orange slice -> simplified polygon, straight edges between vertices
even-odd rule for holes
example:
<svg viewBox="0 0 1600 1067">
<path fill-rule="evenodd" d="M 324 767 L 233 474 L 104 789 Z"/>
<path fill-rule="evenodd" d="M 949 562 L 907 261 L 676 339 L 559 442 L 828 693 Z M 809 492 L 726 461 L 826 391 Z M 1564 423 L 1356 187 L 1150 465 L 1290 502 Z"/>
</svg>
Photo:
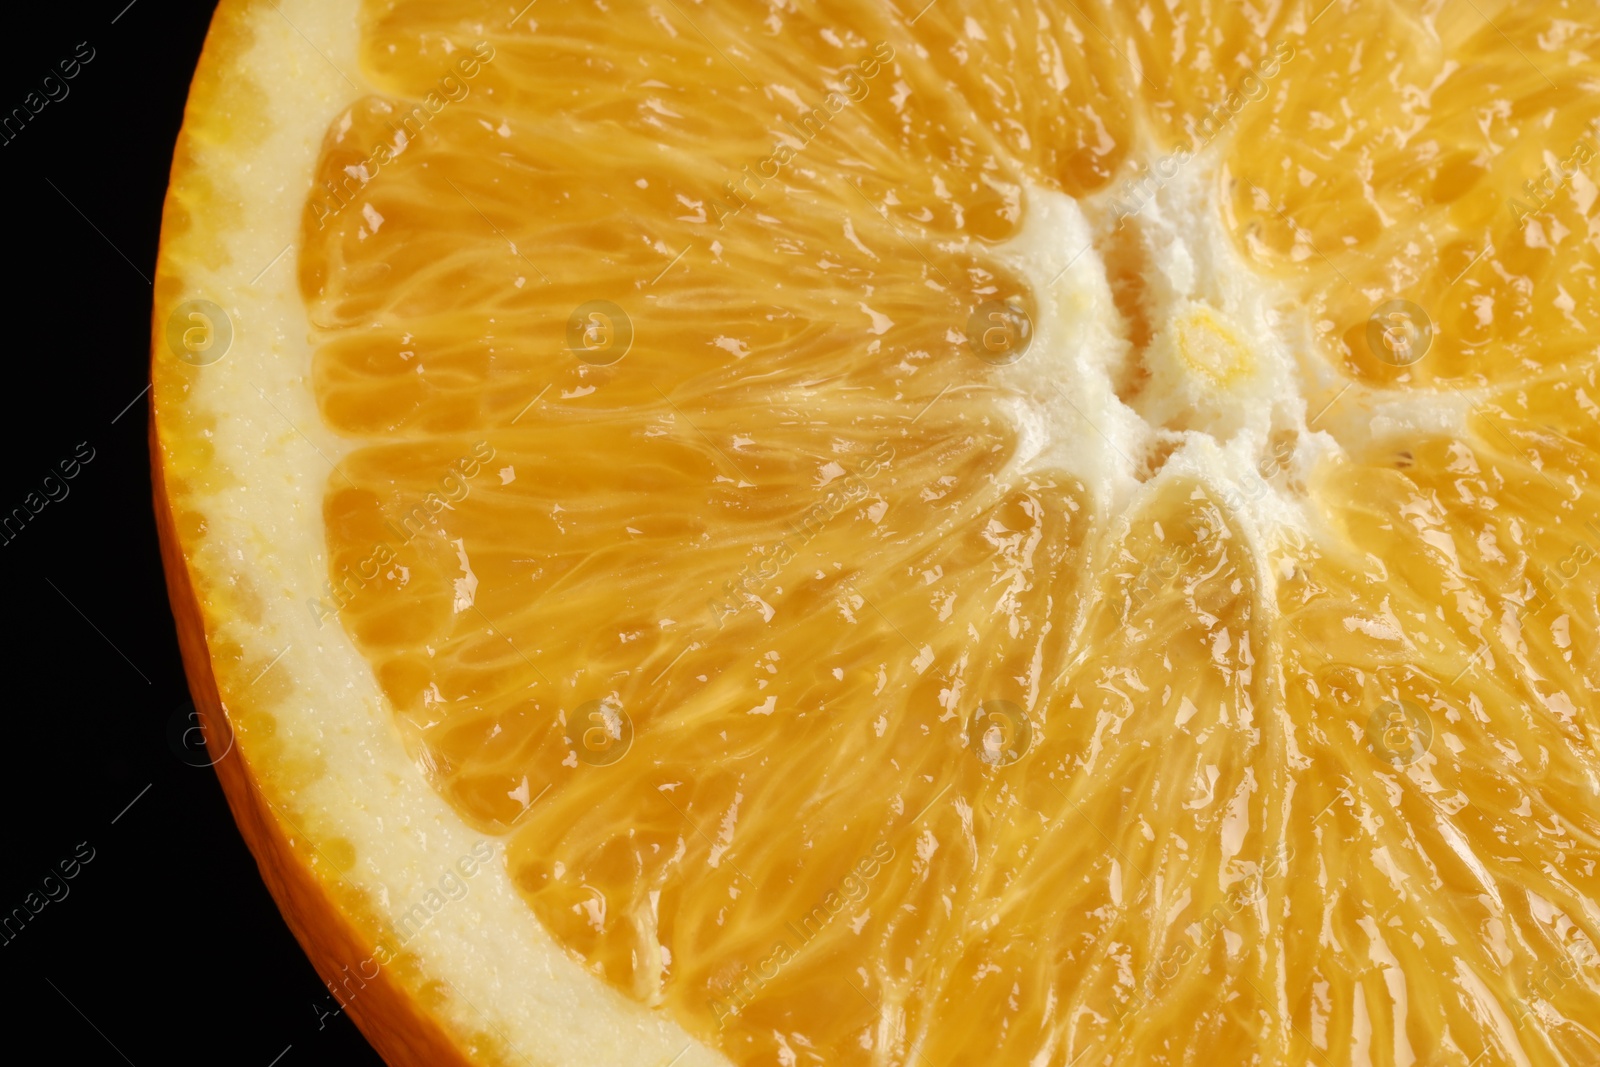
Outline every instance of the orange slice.
<svg viewBox="0 0 1600 1067">
<path fill-rule="evenodd" d="M 1600 885 L 1596 366 L 1600 25 L 1576 2 L 1019 3 L 850 6 L 842 3 L 223 2 L 196 81 L 168 201 L 156 301 L 154 456 L 172 589 L 191 673 L 235 811 L 290 922 L 336 994 L 392 1064 L 1124 1064 L 1535 1065 L 1600 1063 Z"/>
</svg>

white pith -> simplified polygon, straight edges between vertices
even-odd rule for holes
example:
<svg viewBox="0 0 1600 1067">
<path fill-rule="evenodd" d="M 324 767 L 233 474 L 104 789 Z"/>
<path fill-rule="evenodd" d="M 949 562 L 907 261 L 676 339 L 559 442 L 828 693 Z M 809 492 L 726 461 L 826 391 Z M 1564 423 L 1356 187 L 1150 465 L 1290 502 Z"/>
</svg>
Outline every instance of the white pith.
<svg viewBox="0 0 1600 1067">
<path fill-rule="evenodd" d="M 321 506 L 330 470 L 353 445 L 324 428 L 312 393 L 310 327 L 296 281 L 294 243 L 324 135 L 335 118 L 373 88 L 364 80 L 359 59 L 359 0 L 278 0 L 251 7 L 255 43 L 229 76 L 254 81 L 271 101 L 274 128 L 254 144 L 197 145 L 198 166 L 238 193 L 237 222 L 215 234 L 229 253 L 223 266 L 182 265 L 188 298 L 211 299 L 233 318 L 235 340 L 224 358 L 189 375 L 194 408 L 215 413 L 214 459 L 243 485 L 198 502 L 208 531 L 189 565 L 220 588 L 248 574 L 261 597 L 261 618 L 254 623 L 207 613 L 211 646 L 231 640 L 270 667 L 288 694 L 269 708 L 286 761 L 320 762 L 327 772 L 290 796 L 267 795 L 286 821 L 285 834 L 310 845 L 325 879 L 338 841 L 354 846 L 356 861 L 338 875 L 395 924 L 477 846 L 497 843 L 465 825 L 406 754 L 390 710 L 365 659 L 336 621 L 320 626 L 307 607 L 329 572 Z M 513 884 L 499 855 L 471 877 L 465 897 L 447 901 L 403 947 L 447 991 L 442 1022 L 462 1050 L 483 1064 L 636 1064 L 642 1067 L 709 1067 L 728 1062 L 667 1018 L 620 995 L 581 966 L 543 930 Z M 241 728 L 231 758 L 259 759 L 265 743 Z M 352 979 L 338 994 L 359 1007 L 360 983 Z M 251 698 L 223 687 L 223 706 Z M 367 930 L 367 937 L 397 944 L 390 930 Z M 371 961 L 351 959 L 349 971 L 371 973 Z"/>
<path fill-rule="evenodd" d="M 1288 536 L 1314 540 L 1324 531 L 1305 489 L 1319 463 L 1335 462 L 1384 438 L 1431 433 L 1463 435 L 1474 398 L 1467 393 L 1433 394 L 1375 389 L 1350 383 L 1320 353 L 1309 313 L 1287 290 L 1255 271 L 1239 254 L 1220 211 L 1219 152 L 1212 151 L 1188 161 L 1132 215 L 1115 187 L 1081 202 L 1055 190 L 1029 188 L 1025 217 L 1017 235 L 997 249 L 999 257 L 1029 282 L 1038 312 L 1027 356 L 996 371 L 1016 392 L 1010 408 L 1024 436 L 1013 469 L 1050 466 L 1082 478 L 1099 514 L 1115 521 L 1137 513 L 1142 502 L 1173 480 L 1197 481 L 1208 487 L 1259 551 Z M 1255 368 L 1223 391 L 1177 369 L 1169 354 L 1175 321 L 1195 306 L 1212 310 L 1241 336 Z M 1130 228 L 1145 266 L 1145 310 L 1154 332 L 1146 353 L 1133 353 L 1126 321 L 1114 302 L 1104 251 L 1118 227 Z M 1132 361 L 1141 359 L 1154 375 L 1131 405 L 1118 395 L 1117 383 Z M 1273 461 L 1273 434 L 1293 434 L 1293 451 Z M 1159 444 L 1172 452 L 1151 477 L 1145 460 Z M 1178 412 L 1207 423 L 1212 425 L 1173 430 L 1169 421 Z"/>
</svg>

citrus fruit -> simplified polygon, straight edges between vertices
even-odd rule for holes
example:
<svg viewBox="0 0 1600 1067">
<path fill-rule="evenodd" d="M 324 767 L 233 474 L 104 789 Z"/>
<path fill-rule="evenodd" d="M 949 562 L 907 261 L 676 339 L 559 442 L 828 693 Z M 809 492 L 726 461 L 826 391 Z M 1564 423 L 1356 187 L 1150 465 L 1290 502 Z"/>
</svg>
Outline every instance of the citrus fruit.
<svg viewBox="0 0 1600 1067">
<path fill-rule="evenodd" d="M 154 459 L 173 601 L 229 800 L 288 919 L 337 997 L 392 1064 L 1588 1064 L 1600 1062 L 1597 692 L 1597 139 L 1600 26 L 1579 2 L 956 3 L 223 0 L 197 75 L 172 174 L 155 302 Z"/>
</svg>

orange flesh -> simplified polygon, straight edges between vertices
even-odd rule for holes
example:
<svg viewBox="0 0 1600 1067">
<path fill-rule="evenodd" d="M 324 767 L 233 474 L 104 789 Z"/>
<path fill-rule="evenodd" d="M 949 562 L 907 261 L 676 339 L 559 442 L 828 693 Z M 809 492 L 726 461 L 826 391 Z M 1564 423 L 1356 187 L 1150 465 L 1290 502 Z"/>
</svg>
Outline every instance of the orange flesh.
<svg viewBox="0 0 1600 1067">
<path fill-rule="evenodd" d="M 512 875 L 546 928 L 611 982 L 743 1063 L 1017 1063 L 1515 1063 L 1505 1033 L 1537 1064 L 1600 1058 L 1597 878 L 1597 414 L 1595 186 L 1571 180 L 1524 222 L 1506 209 L 1507 192 L 1594 135 L 1597 29 L 1560 2 L 1478 15 L 1469 3 L 1433 5 L 1436 40 L 1399 4 L 1292 5 L 1271 19 L 1235 5 L 939 4 L 907 20 L 851 5 L 678 4 L 631 11 L 545 0 L 508 28 L 503 4 L 372 4 L 364 62 L 388 96 L 360 101 L 328 134 L 318 177 L 356 190 L 339 211 L 323 190 L 308 202 L 299 271 L 316 336 L 315 385 L 324 420 L 354 444 L 326 492 L 332 608 L 372 665 L 417 760 L 468 822 L 512 837 Z M 1023 222 L 1027 185 L 1084 197 L 1190 140 L 1254 70 L 1265 88 L 1229 121 L 1215 201 L 1249 266 L 1297 293 L 1327 366 L 1357 384 L 1471 395 L 1471 435 L 1383 443 L 1299 486 L 1332 537 L 1252 551 L 1226 501 L 1177 483 L 1135 515 L 1102 515 L 1073 471 L 1007 465 L 1020 445 L 995 369 L 970 355 L 964 331 L 974 303 L 1037 298 L 987 251 Z M 1428 358 L 1403 369 L 1375 359 L 1364 338 L 1372 306 L 1392 296 L 1429 308 L 1436 332 Z M 634 330 L 627 355 L 603 367 L 568 352 L 568 315 L 592 300 L 621 306 Z M 764 185 L 741 176 L 853 68 L 865 88 Z M 975 758 L 973 714 L 1002 700 L 1027 716 L 1032 748 L 1003 767 Z M 448 74 L 467 89 L 364 181 L 345 181 Z M 1372 742 L 1413 713 L 1430 721 L 1427 757 L 1396 767 Z M 614 707 L 626 712 L 632 747 L 616 762 L 584 761 L 586 731 L 617 731 Z M 1124 264 L 1118 304 L 1140 346 L 1138 276 Z M 494 51 L 470 76 L 452 66 L 482 40 Z M 1553 984 L 1551 966 L 1590 959 Z"/>
</svg>

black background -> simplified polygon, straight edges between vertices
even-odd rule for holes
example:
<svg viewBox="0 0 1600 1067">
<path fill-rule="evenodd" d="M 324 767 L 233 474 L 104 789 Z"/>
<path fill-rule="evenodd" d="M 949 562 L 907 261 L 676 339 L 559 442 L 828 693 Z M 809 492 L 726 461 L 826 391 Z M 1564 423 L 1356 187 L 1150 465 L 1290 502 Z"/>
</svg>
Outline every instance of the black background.
<svg viewBox="0 0 1600 1067">
<path fill-rule="evenodd" d="M 382 1065 L 346 1016 L 318 1019 L 330 1004 L 325 989 L 279 915 L 235 827 L 212 769 L 187 765 L 167 740 L 175 715 L 181 733 L 188 696 L 160 564 L 152 510 L 147 436 L 151 289 L 167 175 L 190 81 L 215 3 L 200 0 L 96 0 L 92 2 L 7 5 L 7 63 L 0 67 L 0 114 L 8 114 L 84 41 L 95 51 L 60 101 L 49 103 L 0 153 L 5 210 L 7 376 L 0 514 L 9 514 L 84 442 L 95 451 L 61 500 L 47 504 L 0 552 L 10 612 L 3 796 L 5 819 L 0 915 L 9 915 L 85 842 L 94 858 L 0 950 L 8 1044 L 50 1051 L 49 1060 L 77 1064 Z"/>
</svg>

